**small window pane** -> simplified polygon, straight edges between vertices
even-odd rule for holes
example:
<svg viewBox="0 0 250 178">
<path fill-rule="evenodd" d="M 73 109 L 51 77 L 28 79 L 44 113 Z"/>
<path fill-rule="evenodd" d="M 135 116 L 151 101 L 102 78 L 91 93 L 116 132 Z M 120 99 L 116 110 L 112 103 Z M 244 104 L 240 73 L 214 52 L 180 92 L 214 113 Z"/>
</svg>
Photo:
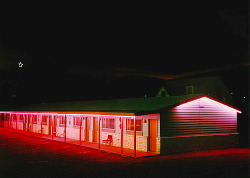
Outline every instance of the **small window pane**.
<svg viewBox="0 0 250 178">
<path fill-rule="evenodd" d="M 115 119 L 113 118 L 103 118 L 102 121 L 102 128 L 107 129 L 115 129 Z"/>
<path fill-rule="evenodd" d="M 127 130 L 130 131 L 134 131 L 134 119 L 127 119 Z M 140 119 L 136 119 L 136 131 L 142 131 L 142 120 Z"/>
</svg>

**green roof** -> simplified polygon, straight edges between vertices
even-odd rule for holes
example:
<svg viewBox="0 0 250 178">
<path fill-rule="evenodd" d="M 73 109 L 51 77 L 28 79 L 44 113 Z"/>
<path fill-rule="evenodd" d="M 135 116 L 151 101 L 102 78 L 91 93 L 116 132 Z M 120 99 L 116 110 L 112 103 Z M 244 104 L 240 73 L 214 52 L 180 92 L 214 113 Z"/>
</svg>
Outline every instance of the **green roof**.
<svg viewBox="0 0 250 178">
<path fill-rule="evenodd" d="M 99 100 L 85 101 L 67 102 L 49 103 L 34 105 L 32 105 L 25 107 L 15 109 L 18 111 L 59 111 L 57 112 L 63 111 L 67 112 L 71 111 L 80 112 L 111 112 L 134 113 L 144 113 L 144 112 L 148 113 L 153 111 L 157 111 L 165 108 L 177 105 L 183 102 L 202 95 L 191 95 L 175 96 L 163 97 L 141 98 L 118 99 L 108 100 Z"/>
</svg>

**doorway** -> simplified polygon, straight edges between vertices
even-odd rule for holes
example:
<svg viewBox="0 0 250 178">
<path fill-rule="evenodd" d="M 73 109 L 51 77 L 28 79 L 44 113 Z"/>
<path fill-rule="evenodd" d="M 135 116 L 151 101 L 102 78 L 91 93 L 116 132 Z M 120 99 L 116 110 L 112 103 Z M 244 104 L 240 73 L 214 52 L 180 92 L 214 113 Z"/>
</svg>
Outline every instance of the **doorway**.
<svg viewBox="0 0 250 178">
<path fill-rule="evenodd" d="M 86 134 L 85 133 L 86 137 L 86 141 L 89 141 L 89 137 L 90 123 L 90 118 L 88 117 L 86 117 L 86 130 L 85 128 Z"/>
<path fill-rule="evenodd" d="M 156 145 L 157 129 L 157 120 L 155 119 L 150 119 L 149 126 L 150 124 L 150 130 L 149 128 L 150 132 L 150 136 L 149 134 L 150 138 L 149 140 L 150 144 L 149 144 L 150 146 L 150 151 L 152 152 L 156 152 Z"/>
<path fill-rule="evenodd" d="M 93 142 L 97 143 L 98 137 L 98 118 L 96 117 L 93 118 L 94 120 L 93 119 L 94 123 L 94 138 Z"/>
</svg>

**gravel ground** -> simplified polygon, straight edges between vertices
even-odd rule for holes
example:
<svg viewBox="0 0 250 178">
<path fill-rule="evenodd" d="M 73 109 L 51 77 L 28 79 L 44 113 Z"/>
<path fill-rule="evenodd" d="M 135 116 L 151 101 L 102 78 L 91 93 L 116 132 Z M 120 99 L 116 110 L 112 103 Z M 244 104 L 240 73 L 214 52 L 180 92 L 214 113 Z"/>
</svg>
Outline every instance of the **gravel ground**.
<svg viewBox="0 0 250 178">
<path fill-rule="evenodd" d="M 46 178 L 51 177 L 129 177 L 178 177 L 223 177 L 227 178 L 234 177 L 240 177 L 249 178 L 250 162 L 250 150 L 245 148 L 217 150 L 197 152 L 184 154 L 146 157 L 142 158 L 132 158 L 99 150 L 71 144 L 49 140 L 37 137 L 34 137 L 16 133 L 4 128 L 0 128 L 0 178 L 15 177 L 42 177 Z"/>
</svg>

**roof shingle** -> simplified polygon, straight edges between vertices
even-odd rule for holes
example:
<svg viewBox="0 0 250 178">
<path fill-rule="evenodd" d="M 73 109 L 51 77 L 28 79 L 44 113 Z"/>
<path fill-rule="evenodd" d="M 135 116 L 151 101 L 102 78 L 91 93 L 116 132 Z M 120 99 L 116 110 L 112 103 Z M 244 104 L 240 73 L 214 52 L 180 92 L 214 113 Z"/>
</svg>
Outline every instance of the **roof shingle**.
<svg viewBox="0 0 250 178">
<path fill-rule="evenodd" d="M 114 112 L 131 113 L 135 113 L 148 112 L 157 111 L 164 108 L 173 106 L 177 104 L 197 97 L 202 95 L 191 95 L 175 96 L 163 97 L 141 98 L 118 99 L 108 100 L 102 100 L 84 101 L 68 102 L 48 103 L 42 104 L 32 105 L 25 107 L 20 108 L 16 108 L 16 110 L 21 111 L 65 111 L 67 112 L 72 111 L 101 112 Z"/>
</svg>

